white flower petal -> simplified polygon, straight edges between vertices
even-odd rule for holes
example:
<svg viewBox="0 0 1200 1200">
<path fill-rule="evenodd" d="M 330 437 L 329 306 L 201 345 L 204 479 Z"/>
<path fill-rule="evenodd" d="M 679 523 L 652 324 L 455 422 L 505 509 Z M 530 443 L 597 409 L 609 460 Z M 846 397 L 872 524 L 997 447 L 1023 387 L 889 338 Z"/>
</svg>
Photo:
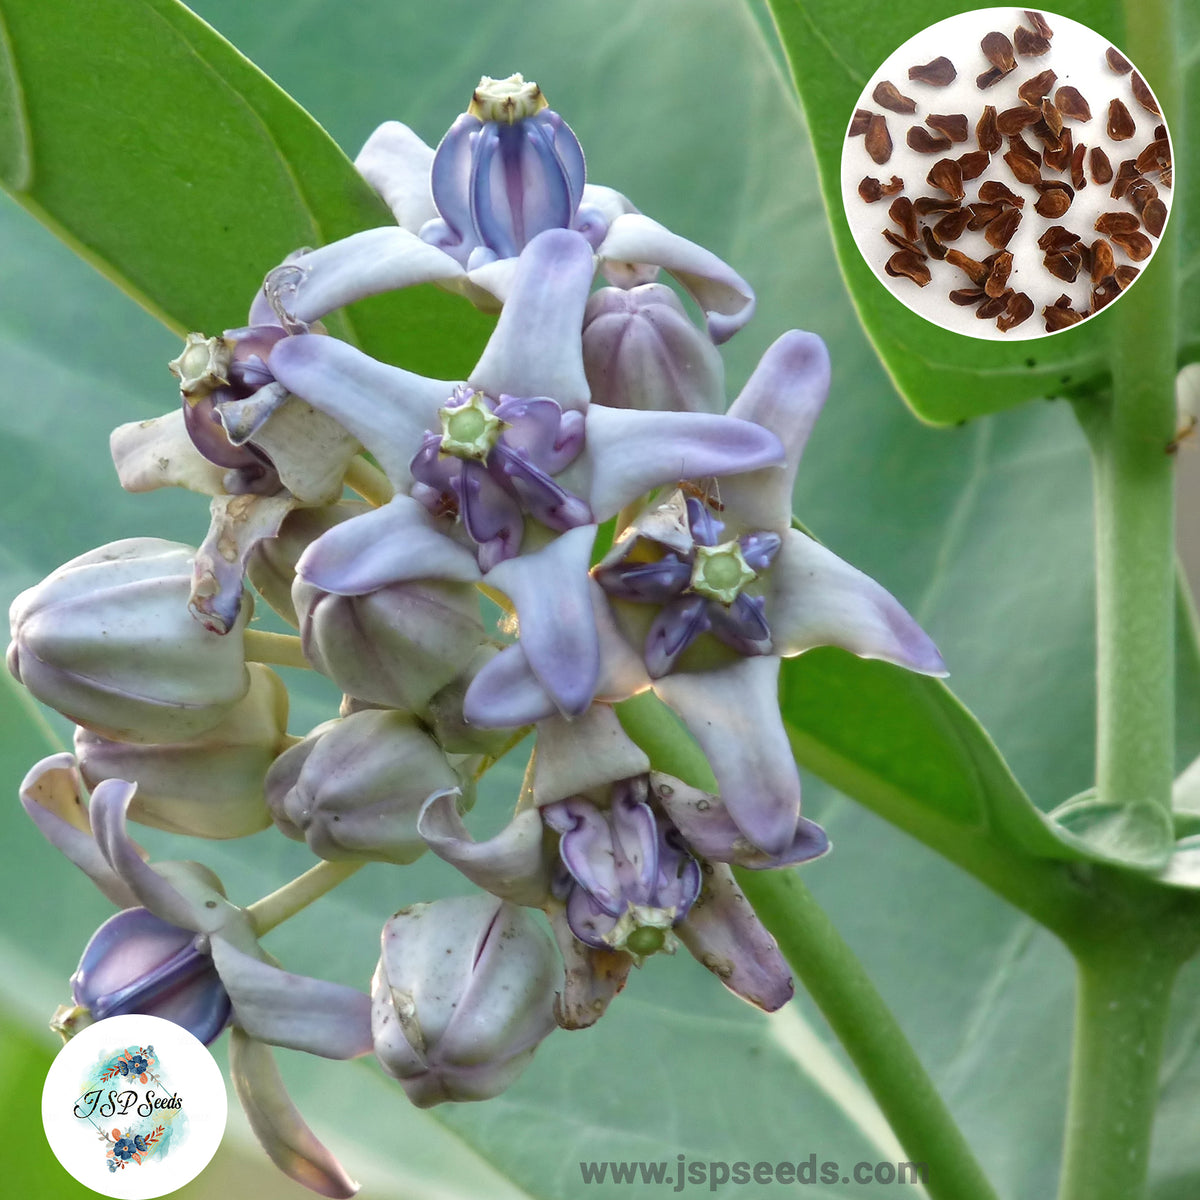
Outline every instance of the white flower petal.
<svg viewBox="0 0 1200 1200">
<path fill-rule="evenodd" d="M 417 233 L 423 224 L 438 215 L 430 185 L 430 177 L 435 151 L 407 126 L 397 121 L 388 121 L 379 126 L 369 137 L 354 161 L 355 169 L 377 191 L 393 213 L 398 224 L 412 233 Z"/>
</svg>

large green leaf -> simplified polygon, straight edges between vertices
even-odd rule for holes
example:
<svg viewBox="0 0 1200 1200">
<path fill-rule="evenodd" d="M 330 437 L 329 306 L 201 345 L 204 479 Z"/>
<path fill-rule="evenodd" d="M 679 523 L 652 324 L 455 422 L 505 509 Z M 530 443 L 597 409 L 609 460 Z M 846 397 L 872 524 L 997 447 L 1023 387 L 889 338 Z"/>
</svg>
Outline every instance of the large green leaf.
<svg viewBox="0 0 1200 1200">
<path fill-rule="evenodd" d="M 896 48 L 926 26 L 976 5 L 924 0 L 911 4 L 873 7 L 868 21 L 860 8 L 833 0 L 770 0 L 810 131 L 838 258 L 860 318 L 899 391 L 923 419 L 948 423 L 1016 405 L 1033 398 L 1070 394 L 1102 382 L 1107 371 L 1105 350 L 1121 317 L 1119 306 L 1082 326 L 1045 340 L 1015 344 L 984 342 L 948 333 L 913 314 L 877 282 L 855 246 L 842 205 L 839 170 L 846 125 L 865 83 Z M 1190 164 L 1182 163 L 1177 194 L 1184 200 L 1173 209 L 1184 290 L 1179 323 L 1188 357 L 1200 352 L 1197 324 L 1200 314 L 1195 197 Z M 1054 11 L 1092 27 L 1116 44 L 1123 45 L 1124 19 L 1117 0 L 1072 0 L 1054 6 Z M 1197 6 L 1182 3 L 1179 43 L 1186 73 L 1184 122 L 1196 111 L 1196 55 L 1186 50 L 1197 45 Z"/>
<path fill-rule="evenodd" d="M 486 7 L 450 0 L 433 17 L 383 0 L 276 7 L 204 0 L 200 11 L 321 119 L 351 154 L 377 121 L 401 116 L 432 142 L 460 109 L 478 75 L 522 70 L 537 79 L 586 144 L 592 178 L 627 191 L 644 210 L 725 256 L 759 288 L 760 315 L 726 350 L 733 389 L 772 338 L 791 325 L 817 329 L 832 347 L 836 387 L 801 471 L 797 510 L 832 548 L 891 588 L 934 635 L 951 666 L 953 687 L 978 715 L 1043 810 L 1091 782 L 1092 652 L 1089 479 L 1085 450 L 1065 406 L 1037 406 L 942 433 L 921 426 L 903 409 L 859 329 L 827 240 L 812 158 L 786 83 L 749 10 L 715 0 L 620 6 L 593 0 Z M 282 1056 L 284 1072 L 309 1120 L 367 1183 L 367 1197 L 579 1196 L 579 1160 L 805 1160 L 810 1152 L 845 1164 L 901 1157 L 812 1008 L 803 1001 L 769 1021 L 730 997 L 688 957 L 649 962 L 592 1032 L 555 1035 L 512 1091 L 493 1103 L 417 1112 L 376 1068 Z M 1061 1129 L 1071 985 L 1067 955 L 1046 935 L 965 875 L 805 772 L 807 812 L 829 826 L 837 848 L 805 876 L 880 984 L 1006 1198 L 1051 1195 Z M 12 204 L 0 206 L 0 347 L 4 360 L 0 577 L 4 600 L 68 557 L 103 541 L 147 532 L 197 542 L 208 523 L 204 502 L 191 495 L 122 496 L 102 451 L 109 427 L 169 408 L 174 390 L 162 367 L 176 340 L 98 278 Z M 7 884 L 3 988 L 18 994 L 23 1017 L 42 1019 L 62 997 L 82 944 L 110 910 L 84 879 L 54 856 L 12 803 L 1 811 L 0 866 Z M 323 903 L 272 934 L 267 945 L 292 968 L 366 986 L 384 919 L 403 903 L 463 889 L 450 869 L 424 861 L 409 868 L 370 867 Z M 147 831 L 144 842 L 158 856 L 203 858 L 242 902 L 259 896 L 311 863 L 300 847 L 268 831 L 240 843 L 211 845 Z M 1179 1004 L 1164 1131 L 1186 1132 L 1200 1084 L 1192 1016 L 1200 980 L 1193 972 Z M 5 792 L 49 745 L 18 708 L 5 709 L 0 733 Z M 268 235 L 230 270 L 245 272 L 212 326 L 239 322 L 247 289 L 279 253 Z M 872 749 L 879 771 L 896 761 L 909 789 L 948 769 L 935 740 L 920 743 L 937 763 L 899 763 L 900 738 Z M 495 827 L 520 778 L 518 764 L 502 768 L 471 819 Z M 293 729 L 300 732 L 332 710 L 328 695 L 298 684 Z M 1158 1178 L 1173 1181 L 1197 1181 L 1192 1150 L 1163 1148 Z M 822 658 L 814 656 L 794 677 L 819 705 Z M 904 713 L 944 729 L 946 714 L 901 696 Z M 870 664 L 857 679 L 867 712 L 883 696 Z M 870 1197 L 877 1187 L 806 1188 L 813 1196 Z M 418 366 L 400 342 L 390 350 L 361 327 L 364 345 Z M 868 748 L 845 730 L 839 752 L 865 764 Z M 585 1189 L 598 1200 L 637 1193 L 612 1183 Z M 1200 690 L 1189 672 L 1186 711 L 1196 714 Z M 437 325 L 432 357 L 455 330 Z M 713 79 L 729 103 L 713 103 Z"/>
</svg>

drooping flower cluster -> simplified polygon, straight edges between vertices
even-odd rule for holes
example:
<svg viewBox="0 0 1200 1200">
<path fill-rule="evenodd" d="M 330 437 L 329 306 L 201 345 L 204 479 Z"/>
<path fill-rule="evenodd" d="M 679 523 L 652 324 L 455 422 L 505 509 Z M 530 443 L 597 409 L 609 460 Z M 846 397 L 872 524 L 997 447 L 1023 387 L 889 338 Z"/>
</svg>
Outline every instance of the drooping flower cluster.
<svg viewBox="0 0 1200 1200">
<path fill-rule="evenodd" d="M 114 431 L 112 457 L 127 490 L 183 486 L 211 497 L 211 527 L 198 549 L 145 537 L 102 547 L 68 563 L 13 603 L 9 670 L 37 696 L 77 722 L 76 753 L 43 760 L 27 776 L 20 799 L 41 830 L 120 908 L 85 947 L 58 1029 L 129 1011 L 169 1016 L 209 1042 L 231 1025 L 233 1080 L 255 1131 L 281 1168 L 325 1195 L 351 1195 L 355 1185 L 286 1100 L 269 1044 L 341 1059 L 373 1051 L 417 1105 L 488 1098 L 510 1085 L 551 1030 L 594 1024 L 637 965 L 682 945 L 736 994 L 770 1012 L 793 994 L 787 963 L 738 887 L 733 868 L 788 868 L 827 851 L 824 831 L 800 814 L 800 783 L 776 700 L 780 659 L 825 644 L 935 675 L 944 670 L 934 645 L 885 590 L 791 525 L 791 496 L 798 459 L 829 389 L 829 362 L 819 338 L 794 330 L 775 342 L 727 413 L 719 344 L 751 319 L 753 291 L 726 263 L 639 213 L 622 195 L 587 183 L 580 143 L 533 83 L 485 79 L 435 151 L 394 121 L 374 133 L 356 162 L 398 221 L 292 257 L 269 272 L 243 326 L 213 337 L 193 333 L 171 368 L 181 382 L 179 409 Z M 367 860 L 403 867 L 430 849 L 482 892 L 408 907 L 387 920 L 370 992 L 291 974 L 270 960 L 258 937 Z M 466 379 L 428 379 L 328 335 L 320 319 L 342 305 L 385 290 L 433 282 L 500 316 L 481 358 Z M 306 844 L 325 865 L 252 906 L 233 906 L 213 874 L 195 863 L 148 863 L 127 831 L 126 819 L 203 837 L 236 838 L 270 826 Z M 708 792 L 664 773 L 622 727 L 617 705 L 651 689 L 690 729 L 718 784 Z M 536 746 L 509 825 L 478 842 L 463 823 L 480 774 L 532 727 Z M 309 666 L 344 692 L 340 713 L 301 738 L 287 735 L 287 689 L 263 661 Z M 247 581 L 299 636 L 259 633 Z M 706 314 L 702 331 L 658 271 L 669 272 Z M 484 622 L 481 591 L 505 610 L 499 627 Z"/>
</svg>

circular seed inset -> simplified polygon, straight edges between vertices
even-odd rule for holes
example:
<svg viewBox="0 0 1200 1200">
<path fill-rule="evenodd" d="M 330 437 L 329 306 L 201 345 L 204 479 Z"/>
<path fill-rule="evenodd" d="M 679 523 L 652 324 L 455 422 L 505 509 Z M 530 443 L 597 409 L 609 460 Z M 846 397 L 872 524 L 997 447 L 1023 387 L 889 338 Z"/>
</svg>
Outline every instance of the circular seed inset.
<svg viewBox="0 0 1200 1200">
<path fill-rule="evenodd" d="M 1158 103 L 1148 84 L 1120 50 L 1085 25 L 1055 14 L 1013 8 L 989 8 L 963 13 L 931 25 L 898 48 L 867 83 L 849 122 L 841 163 L 843 203 L 857 247 L 880 282 L 912 311 L 947 330 L 982 339 L 1027 341 L 1081 324 L 1125 293 L 1156 250 L 1168 220 L 1173 192 L 1171 140 Z"/>
</svg>

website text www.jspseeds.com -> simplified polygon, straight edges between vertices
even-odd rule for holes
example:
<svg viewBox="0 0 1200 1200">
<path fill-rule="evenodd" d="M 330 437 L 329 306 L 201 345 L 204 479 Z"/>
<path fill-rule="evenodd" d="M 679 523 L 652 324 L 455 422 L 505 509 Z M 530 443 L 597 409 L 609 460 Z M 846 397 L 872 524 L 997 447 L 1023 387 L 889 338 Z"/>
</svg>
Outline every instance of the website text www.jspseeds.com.
<svg viewBox="0 0 1200 1200">
<path fill-rule="evenodd" d="M 802 1161 L 756 1162 L 689 1159 L 680 1154 L 675 1161 L 581 1161 L 579 1165 L 583 1184 L 659 1185 L 680 1192 L 687 1188 L 706 1187 L 714 1193 L 726 1185 L 769 1184 L 867 1184 L 916 1186 L 928 1182 L 928 1165 L 920 1162 L 861 1161 L 848 1166 L 829 1160 L 819 1162 L 815 1153 Z"/>
</svg>

